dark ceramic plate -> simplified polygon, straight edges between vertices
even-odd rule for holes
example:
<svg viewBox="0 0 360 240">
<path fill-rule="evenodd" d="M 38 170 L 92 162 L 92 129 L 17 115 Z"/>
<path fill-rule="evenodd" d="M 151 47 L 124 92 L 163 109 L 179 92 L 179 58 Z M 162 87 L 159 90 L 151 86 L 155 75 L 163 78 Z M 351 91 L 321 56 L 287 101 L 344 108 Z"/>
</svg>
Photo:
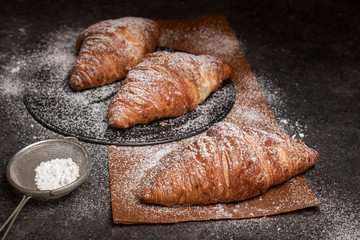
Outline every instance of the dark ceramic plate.
<svg viewBox="0 0 360 240">
<path fill-rule="evenodd" d="M 74 136 L 83 141 L 96 143 L 113 145 L 134 146 L 146 145 L 164 143 L 182 139 L 198 134 L 206 130 L 215 123 L 221 120 L 228 114 L 235 102 L 235 87 L 230 79 L 225 80 L 220 88 L 209 96 L 205 101 L 194 110 L 179 117 L 164 119 L 152 122 L 146 125 L 137 125 L 127 129 L 116 129 L 108 127 L 107 120 L 107 113 L 109 104 L 121 85 L 122 81 L 107 85 L 98 88 L 81 91 L 73 91 L 68 84 L 70 76 L 70 72 L 65 78 L 60 74 L 61 70 L 56 66 L 50 66 L 46 65 L 39 69 L 31 78 L 24 98 L 24 102 L 31 115 L 39 122 L 48 128 L 61 134 Z"/>
</svg>

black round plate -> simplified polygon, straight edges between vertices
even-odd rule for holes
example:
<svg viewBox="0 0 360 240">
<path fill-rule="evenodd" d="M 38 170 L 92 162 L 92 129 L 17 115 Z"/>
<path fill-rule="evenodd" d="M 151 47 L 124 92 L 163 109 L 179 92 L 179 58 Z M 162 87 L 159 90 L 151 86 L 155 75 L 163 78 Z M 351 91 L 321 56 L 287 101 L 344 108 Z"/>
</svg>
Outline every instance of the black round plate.
<svg viewBox="0 0 360 240">
<path fill-rule="evenodd" d="M 126 146 L 135 146 L 156 144 L 169 142 L 186 138 L 200 133 L 206 130 L 215 123 L 221 120 L 228 114 L 235 102 L 235 87 L 230 79 L 225 80 L 222 85 L 217 91 L 213 93 L 201 104 L 194 110 L 178 117 L 158 120 L 145 125 L 138 125 L 125 129 L 120 129 L 110 128 L 107 123 L 107 117 L 108 107 L 113 97 L 117 92 L 121 85 L 122 81 L 117 82 L 97 88 L 80 91 L 74 91 L 69 86 L 70 72 L 66 78 L 58 76 L 59 69 L 55 66 L 46 65 L 41 68 L 31 77 L 27 91 L 24 97 L 24 102 L 31 115 L 39 122 L 48 128 L 61 134 L 74 136 L 81 140 L 95 143 Z"/>
</svg>

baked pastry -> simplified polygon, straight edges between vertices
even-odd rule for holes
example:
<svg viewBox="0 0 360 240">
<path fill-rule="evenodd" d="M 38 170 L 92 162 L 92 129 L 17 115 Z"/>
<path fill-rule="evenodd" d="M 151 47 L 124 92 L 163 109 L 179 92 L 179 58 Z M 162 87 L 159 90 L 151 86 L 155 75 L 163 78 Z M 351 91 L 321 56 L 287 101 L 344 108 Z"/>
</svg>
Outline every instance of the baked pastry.
<svg viewBox="0 0 360 240">
<path fill-rule="evenodd" d="M 222 122 L 214 125 L 208 130 L 206 136 L 201 137 L 180 151 L 171 153 L 164 158 L 165 162 L 172 161 L 166 168 L 159 172 L 154 181 L 142 191 L 140 197 L 143 202 L 169 206 L 182 204 L 186 205 L 197 204 L 207 204 L 220 202 L 225 203 L 243 200 L 253 197 L 265 192 L 269 187 L 282 183 L 294 176 L 299 174 L 316 164 L 319 155 L 316 151 L 308 147 L 300 140 L 296 140 L 282 133 L 270 133 L 260 130 L 247 128 L 242 130 L 234 124 Z"/>
<path fill-rule="evenodd" d="M 73 66 L 70 85 L 73 89 L 78 90 L 96 87 L 111 83 L 117 80 L 124 78 L 129 70 L 136 65 L 149 53 L 154 51 L 161 33 L 160 26 L 154 21 L 149 19 L 133 17 L 125 17 L 117 19 L 102 21 L 91 26 L 81 33 L 77 39 L 76 50 L 79 51 L 79 55 Z"/>
<path fill-rule="evenodd" d="M 111 103 L 109 109 L 108 120 L 109 126 L 123 129 L 138 124 L 145 124 L 158 119 L 179 116 L 187 112 L 192 110 L 206 99 L 210 93 L 217 90 L 220 86 L 222 81 L 230 77 L 231 71 L 231 67 L 217 58 L 209 55 L 201 55 L 197 56 L 192 54 L 181 52 L 172 53 L 164 51 L 148 54 L 138 65 L 128 72 L 127 76 L 123 84 Z"/>
</svg>

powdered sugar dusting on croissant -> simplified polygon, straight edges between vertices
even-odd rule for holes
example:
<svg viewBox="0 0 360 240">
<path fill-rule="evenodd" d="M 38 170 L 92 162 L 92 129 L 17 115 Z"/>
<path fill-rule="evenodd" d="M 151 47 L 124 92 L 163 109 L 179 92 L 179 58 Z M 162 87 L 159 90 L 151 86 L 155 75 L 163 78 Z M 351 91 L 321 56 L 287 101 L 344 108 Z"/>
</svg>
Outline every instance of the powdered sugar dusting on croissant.
<svg viewBox="0 0 360 240">
<path fill-rule="evenodd" d="M 160 27 L 156 22 L 149 19 L 133 17 L 122 18 L 102 21 L 89 27 L 78 36 L 76 47 L 79 52 L 79 56 L 73 66 L 73 72 L 70 84 L 71 87 L 77 90 L 88 88 L 101 86 L 124 78 L 127 72 L 144 58 L 146 54 L 153 52 L 161 33 Z"/>
<path fill-rule="evenodd" d="M 145 124 L 155 120 L 167 117 L 176 117 L 192 110 L 207 98 L 211 92 L 216 91 L 220 86 L 222 81 L 230 77 L 231 71 L 231 67 L 219 59 L 215 57 L 204 55 L 198 56 L 181 52 L 172 53 L 168 52 L 157 52 L 146 55 L 148 56 L 129 72 L 122 86 L 110 105 L 108 118 L 110 127 L 127 128 L 136 124 Z"/>
<path fill-rule="evenodd" d="M 270 187 L 281 183 L 302 172 L 316 164 L 319 154 L 299 140 L 295 140 L 282 133 L 269 133 L 261 130 L 248 128 L 242 129 L 233 124 L 224 122 L 216 124 L 210 128 L 205 136 L 201 137 L 183 149 L 164 157 L 175 159 L 175 163 L 159 173 L 154 182 L 143 190 L 140 198 L 145 202 L 169 206 L 183 204 L 187 205 L 194 204 L 205 204 L 221 202 L 231 202 L 238 201 L 253 197 L 264 192 Z"/>
</svg>

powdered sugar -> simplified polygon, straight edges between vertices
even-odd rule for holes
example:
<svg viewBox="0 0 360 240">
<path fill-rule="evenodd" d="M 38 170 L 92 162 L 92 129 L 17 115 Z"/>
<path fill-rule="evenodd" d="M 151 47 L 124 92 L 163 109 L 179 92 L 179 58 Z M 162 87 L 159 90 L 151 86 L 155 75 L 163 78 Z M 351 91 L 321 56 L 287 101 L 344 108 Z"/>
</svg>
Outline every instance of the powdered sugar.
<svg viewBox="0 0 360 240">
<path fill-rule="evenodd" d="M 298 138 L 302 139 L 306 136 L 307 126 L 306 124 L 302 124 L 302 119 L 295 119 L 291 118 L 291 114 L 292 113 L 288 112 L 289 107 L 287 105 L 287 93 L 285 92 L 273 82 L 275 81 L 268 78 L 264 74 L 256 77 L 261 86 L 265 96 L 270 106 L 271 106 L 278 123 L 282 131 L 289 135 L 293 138 Z"/>
<path fill-rule="evenodd" d="M 75 29 L 64 28 L 59 30 L 51 35 L 47 36 L 49 40 L 48 45 L 38 47 L 32 52 L 26 54 L 18 53 L 16 58 L 11 57 L 8 61 L 8 65 L 2 66 L 4 74 L 0 74 L 0 89 L 3 95 L 8 96 L 20 96 L 23 92 L 25 86 L 24 85 L 30 77 L 32 73 L 45 64 L 52 65 L 57 70 L 53 73 L 60 77 L 64 77 L 68 74 L 69 68 L 74 60 L 76 55 L 75 50 L 75 44 L 74 40 L 79 32 Z"/>
<path fill-rule="evenodd" d="M 137 147 L 137 153 L 141 153 L 141 159 L 137 162 L 129 162 L 125 164 L 134 164 L 131 171 L 126 172 L 125 177 L 121 179 L 117 179 L 121 183 L 117 182 L 112 186 L 121 186 L 121 188 L 133 198 L 132 193 L 135 189 L 139 193 L 141 186 L 145 182 L 142 182 L 143 178 L 147 172 L 155 169 L 155 167 L 159 166 L 160 160 L 167 154 L 175 150 L 174 149 L 171 144 L 167 144 L 163 145 L 157 145 L 150 148 L 142 147 Z M 122 166 L 114 166 L 115 162 L 110 162 L 109 168 L 117 168 Z M 119 152 L 115 154 L 123 154 L 123 152 Z M 126 152 L 127 155 L 132 153 Z M 124 181 L 128 182 L 125 185 Z"/>
<path fill-rule="evenodd" d="M 36 186 L 41 190 L 52 190 L 63 187 L 75 181 L 79 176 L 79 168 L 76 163 L 73 162 L 71 158 L 63 159 L 56 158 L 48 161 L 42 162 L 35 170 L 36 174 L 35 179 Z"/>
<path fill-rule="evenodd" d="M 237 41 L 233 41 L 234 35 L 215 25 L 209 26 L 196 26 L 192 27 L 186 26 L 184 27 L 185 33 L 181 35 L 178 34 L 179 30 L 177 29 L 164 29 L 161 36 L 160 41 L 162 44 L 166 45 L 170 42 L 182 42 L 184 45 L 184 50 L 191 49 L 193 53 L 198 54 L 207 54 L 217 56 L 221 58 L 221 59 L 225 59 L 236 52 L 235 50 L 239 48 L 239 44 Z M 202 43 L 197 46 L 194 53 L 193 43 L 191 39 L 197 39 L 198 43 Z M 179 25 L 179 28 L 182 28 L 183 26 Z"/>
</svg>

